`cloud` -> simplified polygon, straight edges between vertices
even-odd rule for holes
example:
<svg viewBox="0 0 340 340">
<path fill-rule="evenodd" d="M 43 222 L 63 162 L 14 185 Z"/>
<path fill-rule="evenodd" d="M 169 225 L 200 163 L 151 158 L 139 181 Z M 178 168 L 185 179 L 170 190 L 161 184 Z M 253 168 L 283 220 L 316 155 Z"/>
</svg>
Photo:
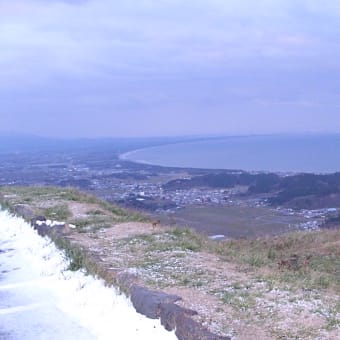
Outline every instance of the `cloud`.
<svg viewBox="0 0 340 340">
<path fill-rule="evenodd" d="M 0 71 L 2 80 L 0 84 L 0 119 L 14 126 L 26 114 L 31 114 L 31 126 L 38 120 L 47 131 L 55 119 L 44 118 L 44 114 L 58 115 L 61 122 L 71 116 L 76 120 L 84 119 L 79 133 L 89 134 L 93 117 L 100 118 L 104 121 L 117 120 L 117 114 L 121 114 L 119 130 L 112 128 L 112 132 L 125 134 L 152 133 L 150 126 L 152 121 L 157 121 L 159 131 L 176 134 L 180 130 L 190 132 L 190 125 L 214 130 L 213 124 L 207 123 L 211 117 L 224 121 L 225 117 L 235 122 L 230 129 L 225 123 L 226 133 L 242 125 L 243 115 L 252 112 L 263 118 L 262 109 L 272 111 L 279 121 L 285 120 L 287 107 L 306 118 L 307 108 L 317 121 L 321 121 L 324 107 L 333 114 L 339 99 L 339 63 L 340 5 L 333 1 L 299 0 L 260 0 L 255 2 L 248 0 L 195 0 L 90 0 L 86 1 L 0 0 Z M 179 128 L 173 121 L 179 116 L 189 126 Z M 63 133 L 66 129 L 54 122 L 53 127 Z M 148 122 L 144 132 L 142 125 L 143 120 Z M 101 130 L 109 133 L 107 127 L 103 125 Z M 268 130 L 276 125 L 268 122 Z M 193 124 L 195 114 L 200 119 Z M 292 125 L 294 117 L 289 117 Z"/>
<path fill-rule="evenodd" d="M 13 47 L 22 47 L 43 48 L 55 61 L 67 65 L 67 60 L 72 67 L 80 62 L 88 66 L 109 62 L 112 57 L 122 66 L 127 64 L 131 67 L 148 64 L 158 70 L 160 59 L 176 67 L 178 63 L 203 65 L 209 62 L 235 61 L 239 58 L 270 56 L 296 56 L 313 52 L 313 48 L 317 47 L 317 38 L 308 26 L 301 28 L 300 18 L 294 18 L 283 1 L 260 1 L 255 3 L 248 1 L 176 1 L 98 1 L 76 2 L 65 2 L 55 1 L 49 2 L 35 1 L 15 2 L 11 5 L 17 11 L 15 4 L 21 8 L 16 15 L 1 17 L 4 42 Z M 8 10 L 12 7 L 6 4 Z"/>
</svg>

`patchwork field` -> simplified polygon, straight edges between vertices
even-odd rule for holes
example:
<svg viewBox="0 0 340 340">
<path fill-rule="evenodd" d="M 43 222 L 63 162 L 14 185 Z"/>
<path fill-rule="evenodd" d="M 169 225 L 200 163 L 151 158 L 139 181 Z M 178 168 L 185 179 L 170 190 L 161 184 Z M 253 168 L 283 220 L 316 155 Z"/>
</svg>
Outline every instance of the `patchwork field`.
<svg viewBox="0 0 340 340">
<path fill-rule="evenodd" d="M 169 215 L 161 215 L 160 218 L 166 224 L 181 226 L 189 226 L 197 231 L 206 235 L 224 235 L 228 238 L 243 238 L 241 237 L 252 238 L 267 235 L 274 235 L 279 234 L 297 229 L 297 225 L 306 221 L 305 217 L 298 215 L 289 215 L 282 211 L 267 207 L 230 206 L 188 206 L 178 210 Z"/>
</svg>

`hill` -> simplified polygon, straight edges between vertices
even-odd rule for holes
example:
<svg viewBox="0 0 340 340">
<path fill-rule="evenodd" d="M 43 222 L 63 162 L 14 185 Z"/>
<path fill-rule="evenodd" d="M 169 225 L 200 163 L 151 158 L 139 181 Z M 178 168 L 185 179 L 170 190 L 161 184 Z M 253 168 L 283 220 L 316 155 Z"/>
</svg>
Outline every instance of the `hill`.
<svg viewBox="0 0 340 340">
<path fill-rule="evenodd" d="M 167 330 L 175 328 L 179 338 L 184 339 L 255 339 L 338 339 L 340 332 L 340 305 L 338 298 L 340 291 L 340 231 L 327 229 L 310 232 L 296 232 L 279 236 L 249 240 L 212 241 L 186 228 L 172 228 L 153 223 L 146 216 L 111 205 L 92 196 L 70 189 L 38 187 L 0 187 L 2 205 L 29 219 L 40 233 L 49 235 L 72 259 L 71 269 L 85 268 L 90 273 L 104 278 L 108 284 L 117 286 L 129 295 L 137 310 L 151 317 L 160 317 Z M 61 222 L 52 224 L 52 220 Z"/>
</svg>

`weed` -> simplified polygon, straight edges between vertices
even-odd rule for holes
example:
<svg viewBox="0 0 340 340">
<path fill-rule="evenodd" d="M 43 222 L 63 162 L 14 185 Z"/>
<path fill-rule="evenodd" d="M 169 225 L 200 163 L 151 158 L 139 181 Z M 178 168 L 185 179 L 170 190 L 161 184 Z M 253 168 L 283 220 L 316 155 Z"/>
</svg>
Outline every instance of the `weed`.
<svg viewBox="0 0 340 340">
<path fill-rule="evenodd" d="M 243 288 L 243 286 L 240 282 L 236 282 L 232 285 L 233 289 L 238 290 Z"/>
<path fill-rule="evenodd" d="M 73 271 L 76 271 L 82 268 L 84 268 L 84 259 L 82 250 L 78 248 L 70 248 L 69 250 L 68 248 L 67 254 L 71 261 L 69 265 L 69 269 Z"/>
<path fill-rule="evenodd" d="M 66 220 L 72 215 L 71 212 L 66 204 L 60 204 L 52 207 L 43 209 L 42 214 L 43 215 L 47 218 L 55 220 L 64 221 Z"/>
<path fill-rule="evenodd" d="M 321 275 L 323 276 L 319 276 L 313 281 L 314 285 L 323 289 L 325 289 L 329 288 L 331 284 L 331 280 L 329 276 L 325 275 Z"/>
<path fill-rule="evenodd" d="M 235 298 L 235 294 L 236 293 L 232 292 L 227 291 L 229 292 L 224 292 L 221 300 L 222 300 L 223 303 L 231 305 L 233 302 Z"/>
<path fill-rule="evenodd" d="M 325 329 L 329 330 L 336 329 L 340 327 L 340 319 L 336 317 L 332 317 L 327 320 L 327 325 L 326 323 Z"/>
<path fill-rule="evenodd" d="M 276 260 L 278 258 L 278 254 L 277 250 L 276 250 L 272 247 L 270 247 L 268 251 L 268 252 L 267 256 L 269 260 Z"/>
<path fill-rule="evenodd" d="M 250 255 L 246 261 L 252 266 L 255 267 L 261 267 L 266 264 L 266 262 L 264 258 L 261 254 L 250 254 Z"/>
<path fill-rule="evenodd" d="M 101 215 L 105 214 L 104 212 L 98 209 L 93 209 L 95 210 L 90 210 L 85 213 L 88 215 Z"/>
<path fill-rule="evenodd" d="M 84 252 L 81 248 L 73 244 L 68 240 L 64 238 L 57 237 L 56 235 L 51 235 L 52 238 L 58 248 L 64 250 L 65 253 L 67 257 L 70 261 L 68 270 L 76 271 L 80 269 L 85 267 L 84 264 L 85 263 Z"/>
<path fill-rule="evenodd" d="M 8 201 L 4 200 L 0 200 L 0 205 L 1 209 L 11 211 L 13 210 L 12 205 L 10 205 L 10 203 Z"/>
<path fill-rule="evenodd" d="M 222 298 L 222 302 L 231 306 L 237 310 L 241 311 L 245 311 L 255 306 L 255 298 L 249 292 L 242 290 L 238 291 L 230 291 L 224 292 Z"/>
</svg>

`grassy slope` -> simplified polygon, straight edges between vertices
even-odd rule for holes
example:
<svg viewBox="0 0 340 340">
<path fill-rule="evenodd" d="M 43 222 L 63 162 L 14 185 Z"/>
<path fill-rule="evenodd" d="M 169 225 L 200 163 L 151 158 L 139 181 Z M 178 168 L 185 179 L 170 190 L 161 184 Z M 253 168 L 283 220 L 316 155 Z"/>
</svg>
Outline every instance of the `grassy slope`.
<svg viewBox="0 0 340 340">
<path fill-rule="evenodd" d="M 31 188 L 1 187 L 0 194 L 5 205 L 11 207 L 17 204 L 27 204 L 37 213 L 56 220 L 63 220 L 77 225 L 77 231 L 87 235 L 103 249 L 103 253 L 117 267 L 137 270 L 145 284 L 153 288 L 165 289 L 192 289 L 218 301 L 215 307 L 214 317 L 218 320 L 219 310 L 223 321 L 227 311 L 231 313 L 232 318 L 256 325 L 262 320 L 262 327 L 275 338 L 315 338 L 321 331 L 326 332 L 325 339 L 338 332 L 340 305 L 336 298 L 340 292 L 340 230 L 323 230 L 311 232 L 296 232 L 284 235 L 253 240 L 232 240 L 220 242 L 214 242 L 188 229 L 170 229 L 166 228 L 114 240 L 101 239 L 101 234 L 95 233 L 101 228 L 128 221 L 142 221 L 147 219 L 142 215 L 113 206 L 96 198 L 71 189 L 29 187 Z M 321 301 L 318 309 L 314 305 L 316 315 L 323 318 L 322 325 L 303 327 L 294 324 L 295 330 L 289 333 L 285 330 L 288 326 L 279 326 L 279 313 L 284 306 L 303 301 L 306 306 L 309 300 Z M 74 269 L 86 264 L 81 251 L 69 249 L 69 254 L 76 259 Z M 74 217 L 74 204 L 84 203 L 87 209 L 80 217 Z M 273 298 L 269 295 L 279 291 L 285 293 L 287 298 L 276 302 L 278 297 Z M 234 327 L 236 336 L 242 332 L 228 320 L 229 327 Z M 267 312 L 274 302 L 278 308 L 276 312 Z M 91 264 L 87 268 L 95 272 L 96 268 Z M 291 313 L 298 313 L 302 307 L 296 304 L 297 311 Z M 114 250 L 114 257 L 110 258 L 109 252 Z M 71 244 L 61 243 L 66 249 Z M 219 270 L 212 270 L 218 263 Z M 277 320 L 278 326 L 273 326 Z"/>
<path fill-rule="evenodd" d="M 94 224 L 113 223 L 128 221 L 144 221 L 148 219 L 143 215 L 134 211 L 120 208 L 96 197 L 71 188 L 43 187 L 0 187 L 0 197 L 6 206 L 12 207 L 19 204 L 27 205 L 34 210 L 37 215 L 41 215 L 50 219 L 66 221 L 69 223 L 75 222 L 79 227 L 86 226 L 90 226 Z M 69 205 L 73 203 L 84 203 L 90 205 L 96 206 L 96 209 L 88 209 L 86 215 L 83 219 L 75 220 Z"/>
</svg>

